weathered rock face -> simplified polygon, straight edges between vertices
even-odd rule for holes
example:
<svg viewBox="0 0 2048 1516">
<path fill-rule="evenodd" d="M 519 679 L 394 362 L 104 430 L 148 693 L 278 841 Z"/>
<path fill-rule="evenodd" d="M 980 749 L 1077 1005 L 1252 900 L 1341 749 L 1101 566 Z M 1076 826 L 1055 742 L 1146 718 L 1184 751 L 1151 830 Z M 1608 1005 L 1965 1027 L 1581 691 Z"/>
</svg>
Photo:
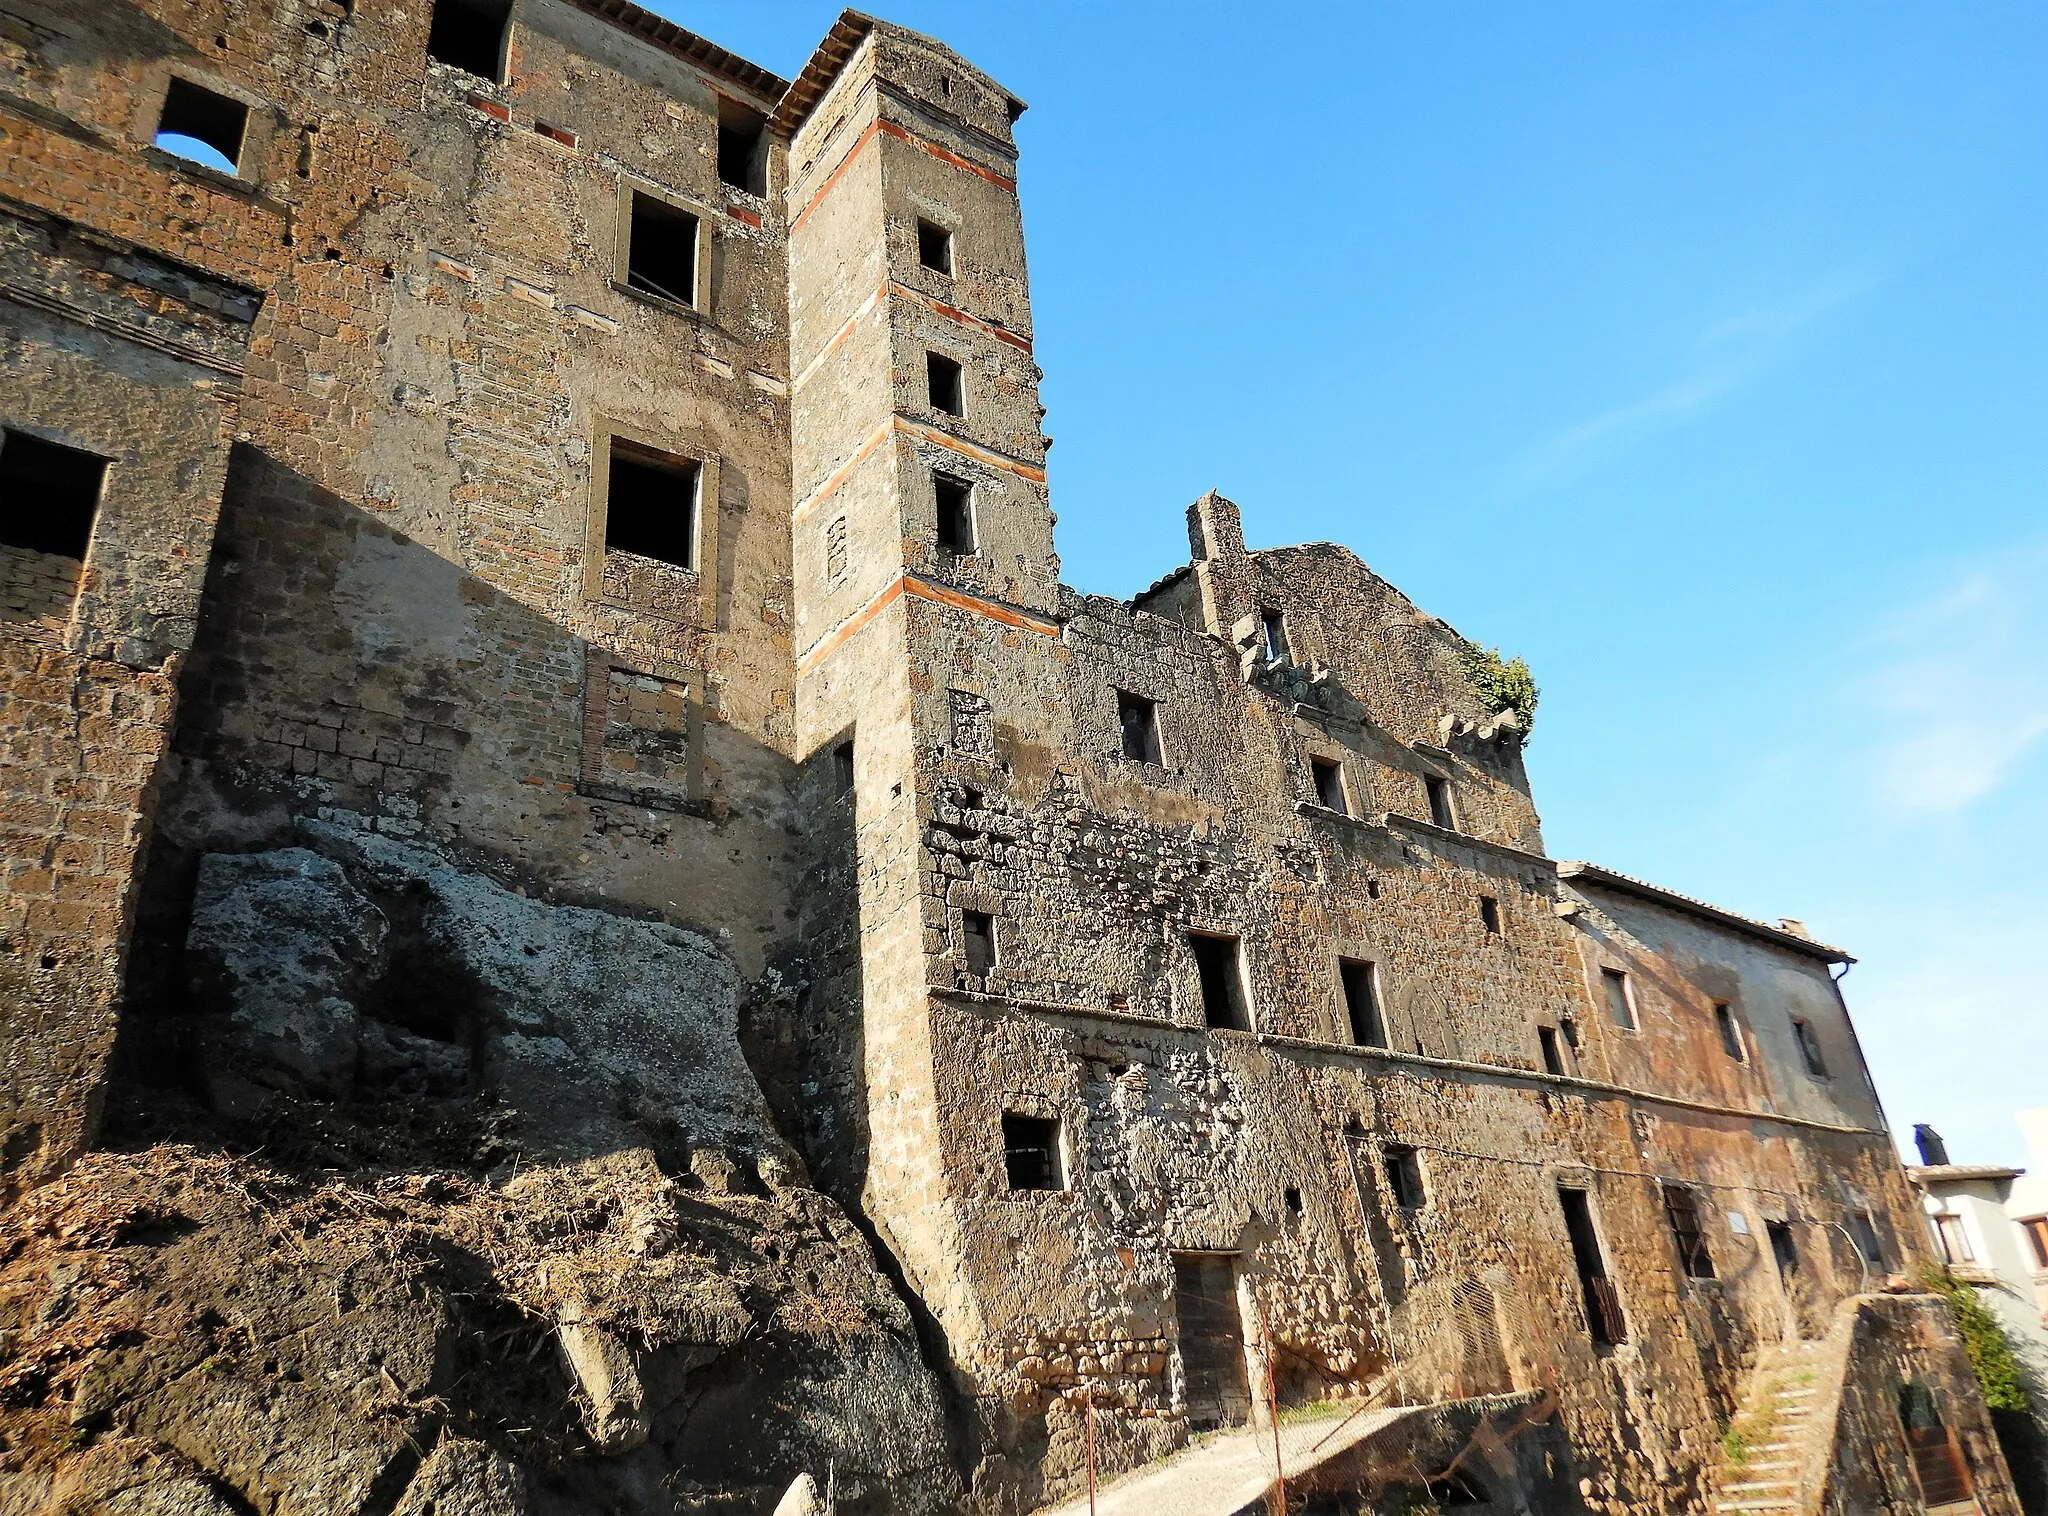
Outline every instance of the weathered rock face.
<svg viewBox="0 0 2048 1516">
<path fill-rule="evenodd" d="M 278 1095 L 488 1096 L 498 1108 L 500 1129 L 523 1157 L 577 1160 L 643 1145 L 686 1167 L 692 1147 L 738 1156 L 745 1170 L 793 1164 L 740 1052 L 736 1034 L 738 981 L 731 963 L 706 939 L 674 927 L 528 899 L 427 849 L 329 821 L 300 828 L 309 846 L 202 859 L 187 951 L 195 1003 L 212 1014 L 202 1034 L 204 1074 L 216 1106 L 253 1115 Z"/>
<path fill-rule="evenodd" d="M 957 1494 L 936 1381 L 921 1360 L 910 1316 L 839 1206 L 801 1182 L 801 1165 L 775 1130 L 736 1040 L 738 975 L 713 943 L 675 928 L 524 898 L 436 852 L 333 821 L 303 827 L 303 845 L 202 860 L 187 946 L 203 1109 L 157 1091 L 161 1124 L 264 1153 L 243 1159 L 165 1143 L 92 1156 L 63 1180 L 34 1192 L 0 1221 L 0 1511 L 115 1509 L 150 1516 L 359 1511 L 503 1516 L 528 1511 L 771 1510 L 801 1473 L 833 1467 L 844 1510 L 935 1510 Z"/>
</svg>

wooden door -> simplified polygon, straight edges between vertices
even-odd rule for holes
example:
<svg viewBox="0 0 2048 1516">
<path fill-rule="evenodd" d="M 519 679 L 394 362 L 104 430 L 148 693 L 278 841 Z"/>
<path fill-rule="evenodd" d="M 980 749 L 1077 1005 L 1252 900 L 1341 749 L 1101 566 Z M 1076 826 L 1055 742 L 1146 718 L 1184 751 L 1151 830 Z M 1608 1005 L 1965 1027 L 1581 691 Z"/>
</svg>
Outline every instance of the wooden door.
<svg viewBox="0 0 2048 1516">
<path fill-rule="evenodd" d="M 1228 1254 L 1174 1254 L 1175 1302 L 1188 1415 L 1193 1428 L 1243 1424 L 1249 1420 L 1250 1402 L 1242 1318 L 1238 1300 L 1236 1256 Z"/>
</svg>

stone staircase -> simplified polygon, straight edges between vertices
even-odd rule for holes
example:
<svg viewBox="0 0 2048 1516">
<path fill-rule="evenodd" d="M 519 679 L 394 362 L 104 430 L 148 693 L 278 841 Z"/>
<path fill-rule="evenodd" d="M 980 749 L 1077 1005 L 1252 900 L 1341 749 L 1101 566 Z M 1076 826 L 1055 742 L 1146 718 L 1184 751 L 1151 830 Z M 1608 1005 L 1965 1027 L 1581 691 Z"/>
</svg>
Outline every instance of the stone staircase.
<svg viewBox="0 0 2048 1516">
<path fill-rule="evenodd" d="M 1798 1516 L 1812 1475 L 1824 1474 L 1831 1445 L 1835 1386 L 1828 1382 L 1832 1356 L 1825 1341 L 1792 1341 L 1763 1351 L 1751 1373 L 1748 1392 L 1724 1442 L 1724 1457 L 1714 1476 L 1709 1508 L 1717 1516 Z"/>
</svg>

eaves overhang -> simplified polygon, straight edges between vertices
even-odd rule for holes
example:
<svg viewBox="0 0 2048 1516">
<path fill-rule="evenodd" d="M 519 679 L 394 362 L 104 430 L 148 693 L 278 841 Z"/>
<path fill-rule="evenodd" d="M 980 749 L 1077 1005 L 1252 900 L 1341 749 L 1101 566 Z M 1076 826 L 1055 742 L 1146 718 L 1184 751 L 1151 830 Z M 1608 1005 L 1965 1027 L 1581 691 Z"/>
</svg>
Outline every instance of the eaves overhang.
<svg viewBox="0 0 2048 1516">
<path fill-rule="evenodd" d="M 603 20 L 749 94 L 763 109 L 772 109 L 790 90 L 790 82 L 627 0 L 567 0 L 574 7 Z"/>
<path fill-rule="evenodd" d="M 1723 909 L 1682 894 L 1584 861 L 1568 861 L 1558 864 L 1558 878 L 1621 893 L 1731 929 L 1825 963 L 1851 964 L 1857 961 L 1845 951 Z"/>
</svg>

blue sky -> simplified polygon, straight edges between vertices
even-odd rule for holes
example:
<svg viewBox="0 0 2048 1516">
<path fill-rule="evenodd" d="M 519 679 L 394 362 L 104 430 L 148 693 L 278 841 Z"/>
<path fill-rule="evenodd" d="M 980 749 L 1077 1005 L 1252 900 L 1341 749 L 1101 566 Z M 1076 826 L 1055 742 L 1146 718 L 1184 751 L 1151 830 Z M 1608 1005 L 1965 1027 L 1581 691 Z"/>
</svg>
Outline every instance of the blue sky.
<svg viewBox="0 0 2048 1516">
<path fill-rule="evenodd" d="M 2048 1101 L 2042 955 L 2048 928 L 2048 193 L 2048 7 L 2013 3 L 1551 3 L 950 5 L 906 0 L 883 13 L 942 38 L 1024 98 L 1021 179 L 1065 579 L 1083 589 L 1127 595 L 1186 556 L 1182 507 L 1212 485 L 1240 502 L 1253 545 L 1335 539 L 1468 636 L 1529 658 L 1545 694 L 1528 760 L 1553 855 L 1588 858 L 1759 917 L 1795 916 L 1860 957 L 1844 986 L 1894 1125 L 1932 1121 L 1960 1160 L 2025 1161 L 2011 1111 Z M 794 73 L 837 11 L 825 3 L 662 3 L 663 14 L 783 74 Z"/>
</svg>

